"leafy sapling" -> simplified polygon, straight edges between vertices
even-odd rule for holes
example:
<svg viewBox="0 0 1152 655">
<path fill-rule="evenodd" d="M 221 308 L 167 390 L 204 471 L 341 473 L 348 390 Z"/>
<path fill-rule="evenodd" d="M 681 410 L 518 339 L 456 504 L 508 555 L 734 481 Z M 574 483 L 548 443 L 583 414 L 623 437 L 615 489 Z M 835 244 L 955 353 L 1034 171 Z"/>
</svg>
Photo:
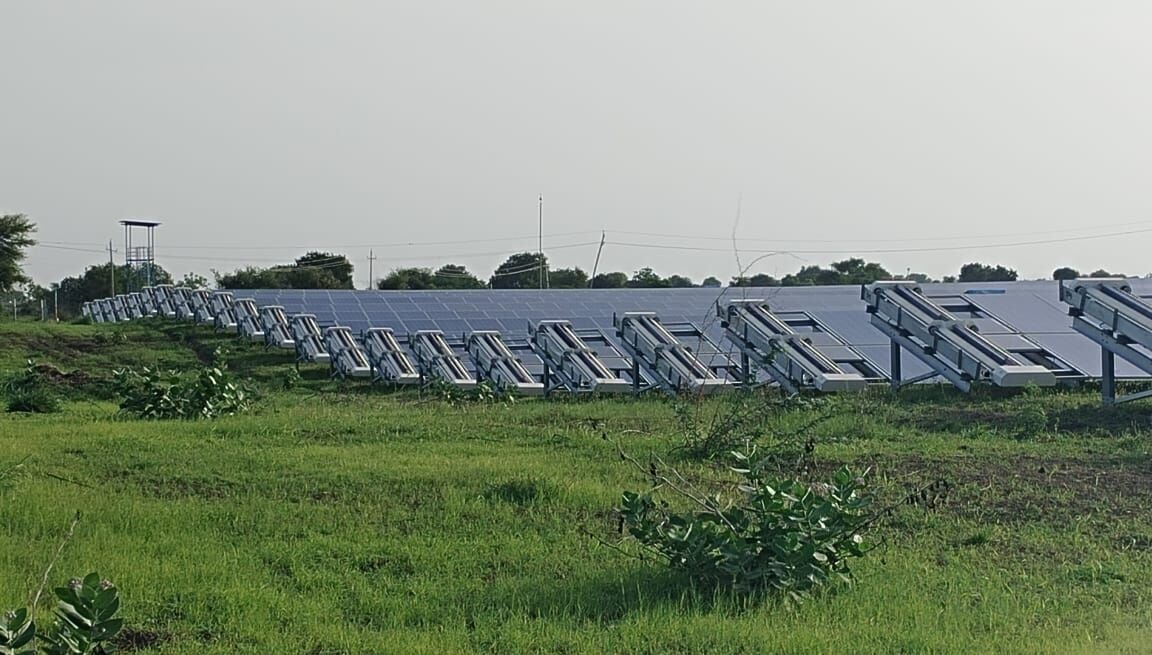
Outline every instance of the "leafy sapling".
<svg viewBox="0 0 1152 655">
<path fill-rule="evenodd" d="M 43 650 L 48 655 L 106 655 L 114 650 L 111 641 L 122 628 L 124 620 L 114 617 L 120 606 L 117 588 L 110 582 L 102 579 L 97 573 L 91 573 L 82 580 L 73 578 L 67 585 L 53 590 L 59 601 L 56 612 L 56 620 L 51 631 L 38 637 L 46 644 Z"/>
</svg>

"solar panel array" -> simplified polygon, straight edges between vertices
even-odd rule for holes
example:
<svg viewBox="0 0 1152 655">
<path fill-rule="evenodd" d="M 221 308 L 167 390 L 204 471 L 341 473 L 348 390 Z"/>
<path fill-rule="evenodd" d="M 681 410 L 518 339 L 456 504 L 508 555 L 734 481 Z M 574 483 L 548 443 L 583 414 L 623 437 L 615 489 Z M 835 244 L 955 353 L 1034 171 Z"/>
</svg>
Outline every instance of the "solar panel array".
<svg viewBox="0 0 1152 655">
<path fill-rule="evenodd" d="M 701 328 L 715 343 L 727 346 L 714 308 L 717 301 L 737 299 L 765 299 L 775 311 L 803 311 L 818 321 L 839 339 L 861 351 L 879 370 L 889 374 L 889 339 L 870 324 L 858 286 L 829 287 L 778 287 L 756 288 L 503 290 L 433 291 L 237 290 L 236 298 L 252 297 L 258 306 L 282 305 L 288 314 L 314 313 L 322 326 L 345 325 L 358 334 L 367 327 L 388 327 L 403 335 L 426 329 L 440 329 L 450 336 L 463 336 L 474 330 L 498 330 L 509 340 L 526 338 L 530 325 L 540 320 L 569 319 L 577 329 L 597 329 L 613 334 L 613 315 L 634 311 L 656 312 L 665 323 L 690 322 Z M 1051 281 L 961 284 L 926 284 L 923 290 L 959 318 L 973 321 L 991 341 L 1009 344 L 1021 333 L 1089 377 L 1101 376 L 1100 347 L 1073 330 L 1066 306 L 1060 301 L 1058 283 Z M 1147 375 L 1125 362 L 1117 362 L 1118 376 L 1141 379 Z M 904 366 L 906 375 L 918 375 L 930 369 L 908 356 Z M 1152 294 L 1152 280 L 1130 280 L 1135 294 Z"/>
</svg>

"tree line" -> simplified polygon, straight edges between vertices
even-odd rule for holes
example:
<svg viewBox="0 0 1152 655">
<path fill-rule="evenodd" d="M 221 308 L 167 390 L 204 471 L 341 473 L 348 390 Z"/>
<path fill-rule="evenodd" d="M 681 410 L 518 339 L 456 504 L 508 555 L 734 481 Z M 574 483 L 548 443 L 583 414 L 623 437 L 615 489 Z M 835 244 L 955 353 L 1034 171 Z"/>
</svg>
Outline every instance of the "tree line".
<svg viewBox="0 0 1152 655">
<path fill-rule="evenodd" d="M 936 280 L 923 273 L 894 274 L 879 263 L 853 257 L 832 263 L 828 268 L 809 264 L 779 279 L 764 272 L 730 278 L 726 283 L 711 275 L 698 282 L 679 274 L 663 276 L 646 266 L 629 273 L 618 271 L 589 273 L 578 267 L 552 269 L 545 255 L 523 252 L 511 255 L 484 280 L 460 265 L 449 263 L 436 268 L 413 267 L 395 268 L 374 282 L 379 290 L 397 290 L 581 288 L 618 289 L 624 288 L 755 287 L 866 284 L 879 280 L 909 280 L 921 283 L 936 282 L 994 282 L 1018 280 L 1018 271 L 1004 266 L 974 262 L 963 265 L 957 275 Z M 34 284 L 21 268 L 28 249 L 35 246 L 36 225 L 23 214 L 0 215 L 0 302 L 16 301 L 27 309 L 45 299 L 64 316 L 77 315 L 84 302 L 139 288 L 147 282 L 207 289 L 211 281 L 191 272 L 178 279 L 158 265 L 150 269 L 107 263 L 90 266 L 78 275 L 66 277 L 46 287 Z M 342 254 L 311 250 L 287 264 L 267 267 L 247 266 L 226 273 L 211 271 L 216 289 L 354 289 L 354 265 Z M 1101 269 L 1085 274 L 1071 266 L 1054 269 L 1052 279 L 1063 280 L 1085 277 L 1124 277 Z"/>
</svg>

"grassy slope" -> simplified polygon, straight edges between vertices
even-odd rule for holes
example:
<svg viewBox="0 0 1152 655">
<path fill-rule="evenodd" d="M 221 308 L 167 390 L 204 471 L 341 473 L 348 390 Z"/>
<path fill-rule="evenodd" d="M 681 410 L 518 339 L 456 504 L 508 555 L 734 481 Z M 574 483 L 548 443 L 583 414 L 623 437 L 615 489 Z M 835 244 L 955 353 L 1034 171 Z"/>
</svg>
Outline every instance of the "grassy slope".
<svg viewBox="0 0 1152 655">
<path fill-rule="evenodd" d="M 1103 412 L 1090 393 L 1044 393 L 972 399 L 946 390 L 922 389 L 898 399 L 881 392 L 764 417 L 766 427 L 786 431 L 827 412 L 833 417 L 815 429 L 818 464 L 830 468 L 842 462 L 874 467 L 879 493 L 893 499 L 910 485 L 942 477 L 954 486 L 943 507 L 903 509 L 880 533 L 885 546 L 857 566 L 858 583 L 791 610 L 765 599 L 748 602 L 688 591 L 657 566 L 626 559 L 580 534 L 581 528 L 608 535 L 613 527 L 608 512 L 622 489 L 641 489 L 644 481 L 617 460 L 610 437 L 638 456 L 669 453 L 679 432 L 671 405 L 659 399 L 458 407 L 384 394 L 350 394 L 314 378 L 298 391 L 269 393 L 254 415 L 201 423 L 157 423 L 117 420 L 109 402 L 78 401 L 52 416 L 0 415 L 0 471 L 28 456 L 23 474 L 0 493 L 0 608 L 18 605 L 36 584 L 73 511 L 82 509 L 85 518 L 57 567 L 57 580 L 95 568 L 121 585 L 130 627 L 158 638 L 157 653 L 602 652 L 651 653 L 771 652 L 778 653 L 1144 653 L 1152 642 L 1152 463 L 1148 443 L 1152 415 L 1144 404 Z M 30 354 L 65 369 L 81 367 L 95 375 L 122 364 L 189 365 L 224 339 L 188 329 L 10 325 L 0 328 L 0 366 L 14 368 Z M 273 386 L 288 357 L 237 347 L 236 367 Z M 716 477 L 710 466 L 674 461 L 685 473 Z"/>
</svg>

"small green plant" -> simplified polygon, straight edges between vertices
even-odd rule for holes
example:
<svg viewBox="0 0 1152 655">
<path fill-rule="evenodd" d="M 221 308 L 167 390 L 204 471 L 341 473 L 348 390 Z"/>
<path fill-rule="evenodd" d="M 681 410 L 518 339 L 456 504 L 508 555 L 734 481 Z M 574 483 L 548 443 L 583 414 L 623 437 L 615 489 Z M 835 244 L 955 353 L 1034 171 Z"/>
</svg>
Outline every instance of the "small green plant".
<svg viewBox="0 0 1152 655">
<path fill-rule="evenodd" d="M 281 376 L 280 380 L 281 386 L 283 390 L 291 390 L 296 388 L 302 383 L 303 379 L 298 370 L 294 367 L 287 369 Z"/>
<path fill-rule="evenodd" d="M 47 644 L 43 650 L 48 655 L 105 655 L 113 650 L 109 643 L 123 627 L 123 620 L 115 616 L 120 604 L 117 588 L 110 582 L 102 579 L 95 573 L 91 573 L 82 580 L 73 578 L 68 585 L 54 590 L 58 600 L 55 623 L 49 632 L 38 637 Z"/>
<path fill-rule="evenodd" d="M 222 368 L 208 367 L 185 373 L 144 367 L 139 371 L 130 368 L 114 371 L 114 387 L 122 400 L 120 406 L 122 412 L 139 418 L 156 419 L 208 419 L 241 413 L 250 409 L 251 401 L 247 391 Z"/>
<path fill-rule="evenodd" d="M 0 625 L 0 655 L 33 655 L 36 651 L 23 648 L 31 643 L 35 635 L 35 626 L 26 607 L 6 612 Z"/>
<path fill-rule="evenodd" d="M 73 579 L 65 586 L 53 590 L 58 599 L 55 621 L 49 631 L 38 631 L 26 607 L 7 612 L 0 623 L 0 655 L 31 655 L 36 651 L 26 648 L 34 639 L 42 643 L 42 652 L 48 655 L 106 655 L 114 650 L 111 641 L 123 627 L 123 620 L 115 616 L 121 603 L 115 586 L 95 573 L 91 573 L 83 579 Z"/>
<path fill-rule="evenodd" d="M 39 373 L 36 363 L 32 360 L 27 360 L 25 369 L 5 382 L 2 389 L 7 399 L 6 408 L 8 412 L 41 413 L 52 413 L 60 411 L 60 398 L 50 387 Z"/>
<path fill-rule="evenodd" d="M 509 389 L 503 388 L 486 380 L 479 381 L 473 389 L 465 390 L 446 380 L 437 378 L 428 384 L 427 389 L 434 397 L 455 407 L 463 407 L 470 404 L 500 404 L 509 405 L 515 402 L 515 394 Z"/>
<path fill-rule="evenodd" d="M 842 467 L 829 481 L 810 483 L 798 479 L 768 477 L 766 460 L 757 460 L 754 450 L 750 455 L 735 453 L 739 481 L 729 493 L 704 494 L 675 472 L 662 476 L 656 463 L 646 469 L 654 485 L 648 492 L 624 492 L 618 512 L 622 527 L 647 550 L 688 575 L 697 584 L 726 586 L 740 592 L 772 590 L 797 600 L 834 578 L 851 580 L 850 560 L 865 555 L 870 549 L 862 534 L 876 516 L 872 511 L 873 498 L 866 492 L 865 477 Z M 656 496 L 660 490 L 669 490 L 695 507 L 691 510 L 678 511 Z"/>
</svg>

